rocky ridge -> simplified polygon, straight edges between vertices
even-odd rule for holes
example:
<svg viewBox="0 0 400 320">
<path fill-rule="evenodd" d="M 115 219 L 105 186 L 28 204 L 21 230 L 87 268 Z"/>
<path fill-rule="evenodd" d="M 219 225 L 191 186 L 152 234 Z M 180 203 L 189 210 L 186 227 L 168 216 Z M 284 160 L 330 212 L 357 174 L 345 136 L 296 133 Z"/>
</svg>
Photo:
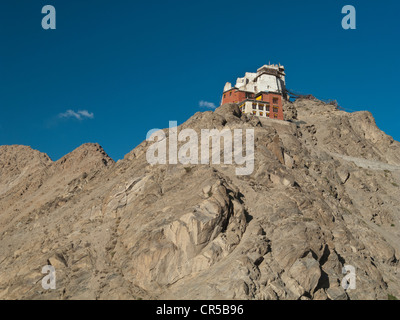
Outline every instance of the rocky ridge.
<svg viewBox="0 0 400 320">
<path fill-rule="evenodd" d="M 400 255 L 400 143 L 378 129 L 370 112 L 347 113 L 323 102 L 301 99 L 284 105 L 286 122 L 243 115 L 235 104 L 223 105 L 215 110 L 195 114 L 178 129 L 190 128 L 199 133 L 201 129 L 255 129 L 255 168 L 250 176 L 236 176 L 234 165 L 148 165 L 146 151 L 151 142 L 145 141 L 115 164 L 98 144 L 86 144 L 54 163 L 46 154 L 21 146 L 0 146 L 0 299 L 312 299 L 387 299 L 389 294 L 400 297 L 399 259 Z M 41 268 L 47 264 L 54 265 L 57 273 L 57 289 L 47 291 L 41 288 Z M 344 290 L 340 284 L 344 264 L 356 267 L 357 286 L 355 290 Z"/>
</svg>

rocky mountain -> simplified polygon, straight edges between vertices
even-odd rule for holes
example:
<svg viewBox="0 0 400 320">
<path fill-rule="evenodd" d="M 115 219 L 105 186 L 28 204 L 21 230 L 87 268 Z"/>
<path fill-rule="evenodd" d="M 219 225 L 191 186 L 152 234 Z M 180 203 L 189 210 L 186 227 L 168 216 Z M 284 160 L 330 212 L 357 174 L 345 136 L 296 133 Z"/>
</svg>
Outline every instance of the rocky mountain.
<svg viewBox="0 0 400 320">
<path fill-rule="evenodd" d="M 98 144 L 85 144 L 55 163 L 45 154 L 23 146 L 0 146 L 0 299 L 387 299 L 394 296 L 400 297 L 399 259 L 400 255 L 400 144 L 378 129 L 370 112 L 348 113 L 317 100 L 299 99 L 284 105 L 286 121 L 258 118 L 241 114 L 236 104 L 226 104 L 214 110 L 195 114 L 177 129 L 191 128 L 200 133 L 200 129 L 255 129 L 255 164 L 253 174 L 246 176 L 236 175 L 235 165 L 149 165 L 145 153 L 152 142 L 145 141 L 115 164 Z M 56 268 L 57 289 L 43 290 L 41 268 L 49 263 Z M 346 290 L 341 286 L 343 265 L 352 265 L 356 272 L 356 288 Z"/>
</svg>

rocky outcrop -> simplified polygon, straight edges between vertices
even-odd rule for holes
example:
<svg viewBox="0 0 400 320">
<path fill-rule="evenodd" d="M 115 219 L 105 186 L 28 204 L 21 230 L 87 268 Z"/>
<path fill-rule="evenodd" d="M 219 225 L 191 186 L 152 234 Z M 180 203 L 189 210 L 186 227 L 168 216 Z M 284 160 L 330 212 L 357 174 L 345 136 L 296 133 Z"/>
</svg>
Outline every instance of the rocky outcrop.
<svg viewBox="0 0 400 320">
<path fill-rule="evenodd" d="M 194 165 L 150 165 L 146 159 L 146 151 L 151 143 L 145 141 L 115 164 L 98 144 L 85 144 L 54 163 L 44 154 L 22 146 L 0 146 L 0 299 L 235 299 L 346 299 L 387 299 L 388 294 L 400 297 L 399 257 L 400 253 L 400 201 L 398 197 L 400 181 L 400 144 L 377 128 L 371 114 L 367 112 L 347 113 L 316 100 L 300 99 L 294 103 L 285 103 L 286 122 L 260 118 L 241 114 L 236 104 L 228 104 L 214 110 L 195 114 L 177 129 L 191 128 L 200 134 L 201 129 L 255 129 L 255 169 L 250 176 L 236 176 L 235 165 L 224 164 Z M 57 290 L 44 290 L 41 286 L 41 267 L 52 264 L 57 271 Z M 341 285 L 344 265 L 352 265 L 356 271 L 356 289 L 344 289 Z"/>
</svg>

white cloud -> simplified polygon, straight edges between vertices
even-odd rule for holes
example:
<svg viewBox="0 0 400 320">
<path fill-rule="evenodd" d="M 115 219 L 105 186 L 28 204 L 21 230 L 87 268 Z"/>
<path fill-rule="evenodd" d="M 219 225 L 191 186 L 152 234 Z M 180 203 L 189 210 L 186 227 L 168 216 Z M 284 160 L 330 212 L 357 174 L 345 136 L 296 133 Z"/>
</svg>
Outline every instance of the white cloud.
<svg viewBox="0 0 400 320">
<path fill-rule="evenodd" d="M 94 117 L 94 113 L 91 113 L 86 110 L 80 110 L 76 112 L 72 110 L 67 110 L 67 111 L 58 115 L 59 118 L 74 118 L 78 120 L 91 119 L 95 118 Z"/>
<path fill-rule="evenodd" d="M 216 105 L 214 103 L 206 101 L 201 100 L 199 103 L 199 106 L 202 107 L 213 109 L 217 108 L 216 107 Z"/>
</svg>

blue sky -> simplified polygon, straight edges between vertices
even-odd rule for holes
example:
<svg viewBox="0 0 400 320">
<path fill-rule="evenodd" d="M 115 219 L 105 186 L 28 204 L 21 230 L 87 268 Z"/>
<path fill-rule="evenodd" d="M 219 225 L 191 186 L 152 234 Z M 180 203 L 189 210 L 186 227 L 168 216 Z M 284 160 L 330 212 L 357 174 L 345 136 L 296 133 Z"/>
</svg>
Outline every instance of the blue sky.
<svg viewBox="0 0 400 320">
<path fill-rule="evenodd" d="M 350 0 L 264 1 L 189 1 L 63 0 L 21 0 L 2 2 L 0 12 L 0 144 L 18 144 L 29 145 L 56 160 L 85 142 L 99 142 L 113 159 L 118 160 L 145 139 L 148 131 L 153 128 L 166 128 L 170 120 L 177 120 L 179 125 L 196 112 L 208 110 L 198 105 L 201 100 L 219 105 L 224 82 L 233 82 L 247 71 L 252 72 L 267 62 L 285 64 L 288 88 L 301 93 L 309 93 L 323 99 L 337 99 L 342 106 L 350 110 L 369 110 L 374 116 L 379 127 L 394 138 L 400 140 L 398 97 L 399 54 L 400 6 L 399 1 Z M 345 30 L 341 28 L 342 7 L 348 4 L 354 5 L 357 11 L 357 30 Z M 42 7 L 49 4 L 57 9 L 57 30 L 42 30 Z"/>
</svg>

